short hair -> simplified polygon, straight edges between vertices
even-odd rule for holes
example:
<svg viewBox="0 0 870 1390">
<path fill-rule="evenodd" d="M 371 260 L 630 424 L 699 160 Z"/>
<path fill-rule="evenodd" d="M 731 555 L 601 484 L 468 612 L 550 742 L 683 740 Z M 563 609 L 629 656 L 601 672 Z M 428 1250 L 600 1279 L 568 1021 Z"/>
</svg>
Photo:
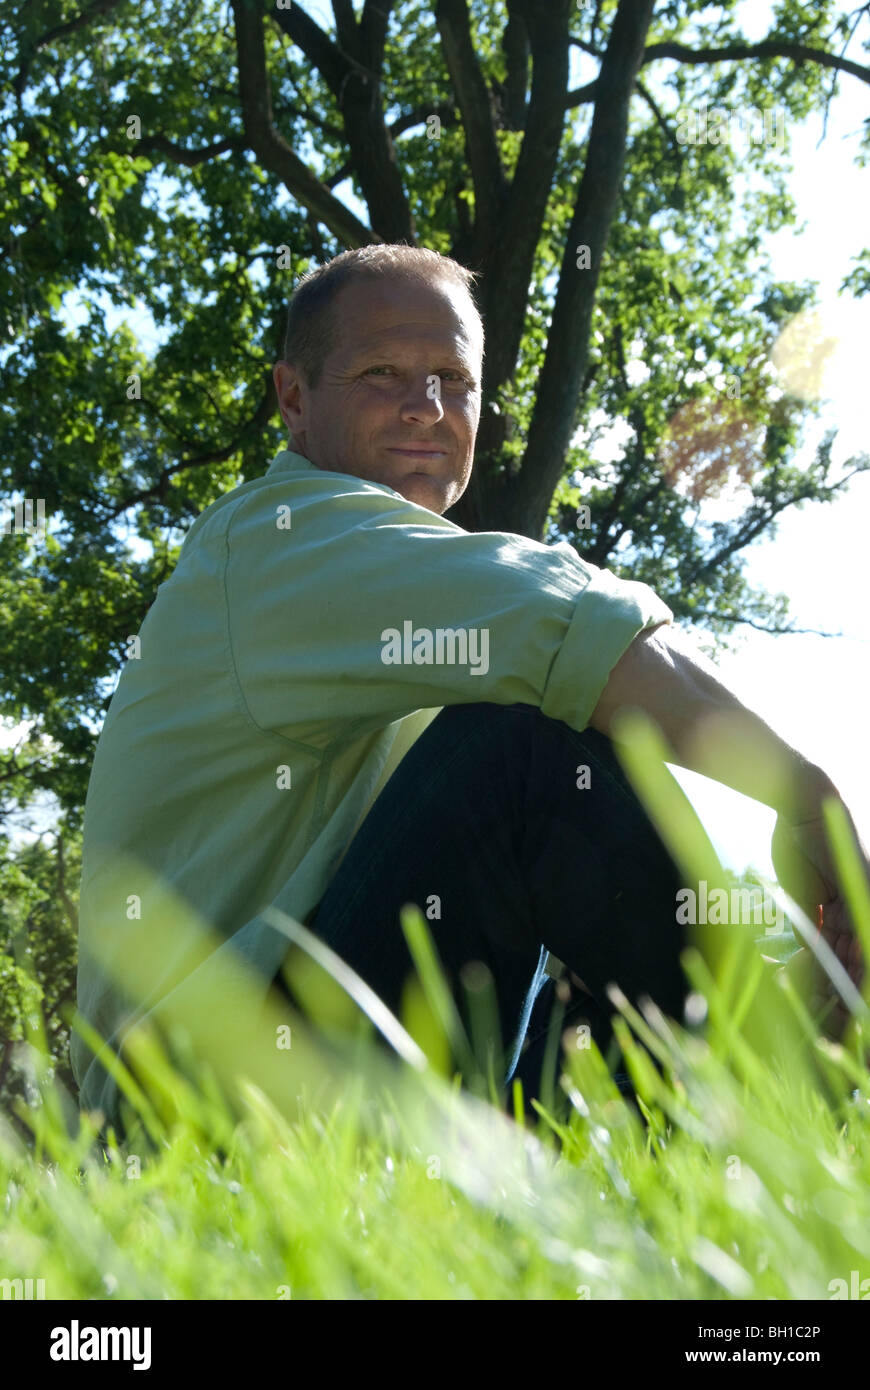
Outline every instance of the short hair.
<svg viewBox="0 0 870 1390">
<path fill-rule="evenodd" d="M 481 346 L 484 340 L 483 322 L 472 292 L 478 275 L 453 259 L 431 250 L 396 243 L 370 245 L 344 252 L 302 276 L 290 299 L 284 341 L 283 360 L 295 365 L 311 388 L 318 387 L 325 359 L 337 344 L 337 326 L 332 309 L 337 293 L 350 283 L 396 276 L 431 285 L 446 283 L 459 287 L 466 293 L 473 318 L 479 326 Z"/>
</svg>

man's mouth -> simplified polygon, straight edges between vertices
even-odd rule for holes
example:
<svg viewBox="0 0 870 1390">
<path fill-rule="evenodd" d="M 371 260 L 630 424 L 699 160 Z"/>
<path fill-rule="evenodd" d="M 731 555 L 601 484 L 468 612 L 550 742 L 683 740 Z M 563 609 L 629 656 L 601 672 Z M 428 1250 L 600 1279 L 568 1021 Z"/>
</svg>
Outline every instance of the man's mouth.
<svg viewBox="0 0 870 1390">
<path fill-rule="evenodd" d="M 401 448 L 390 448 L 387 450 L 413 460 L 426 461 L 446 456 L 446 450 L 417 446 L 419 447 Z"/>
</svg>

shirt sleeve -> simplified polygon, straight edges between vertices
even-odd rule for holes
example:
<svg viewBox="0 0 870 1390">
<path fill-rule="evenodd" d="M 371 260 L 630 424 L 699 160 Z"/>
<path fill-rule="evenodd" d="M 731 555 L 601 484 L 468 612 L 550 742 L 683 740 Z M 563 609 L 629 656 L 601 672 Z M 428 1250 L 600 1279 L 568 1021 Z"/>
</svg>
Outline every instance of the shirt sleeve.
<svg viewBox="0 0 870 1390">
<path fill-rule="evenodd" d="M 640 630 L 672 619 L 671 610 L 644 584 L 624 580 L 581 560 L 567 543 L 547 546 L 508 532 L 471 533 L 384 488 L 361 486 L 345 475 L 327 475 L 337 483 L 334 495 L 303 496 L 292 501 L 292 529 L 282 530 L 274 520 L 283 496 L 280 482 L 237 509 L 228 529 L 225 579 L 230 644 L 240 690 L 251 718 L 261 727 L 316 742 L 324 747 L 346 725 L 389 723 L 415 710 L 476 701 L 530 704 L 579 730 L 586 728 L 612 668 Z"/>
</svg>

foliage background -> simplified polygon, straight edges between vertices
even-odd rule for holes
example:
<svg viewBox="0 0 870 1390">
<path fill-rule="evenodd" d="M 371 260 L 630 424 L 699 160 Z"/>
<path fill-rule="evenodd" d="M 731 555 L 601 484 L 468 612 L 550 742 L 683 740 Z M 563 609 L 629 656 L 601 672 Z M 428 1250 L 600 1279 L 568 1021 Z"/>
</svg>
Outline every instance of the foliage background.
<svg viewBox="0 0 870 1390">
<path fill-rule="evenodd" d="M 4 838 L 0 919 L 0 1103 L 30 1084 L 13 1056 L 41 989 L 59 1074 L 69 1081 L 62 1010 L 74 996 L 75 908 L 82 812 L 94 743 L 131 636 L 172 568 L 187 526 L 217 495 L 260 473 L 281 443 L 271 377 L 295 276 L 347 246 L 400 238 L 453 255 L 479 272 L 488 348 L 475 483 L 453 517 L 463 525 L 570 541 L 586 559 L 654 585 L 678 615 L 723 645 L 743 622 L 770 631 L 789 630 L 787 597 L 755 590 L 743 575 L 745 549 L 801 501 L 833 499 L 867 457 L 833 468 L 828 437 L 807 467 L 794 462 L 811 406 L 795 372 L 784 382 L 769 362 L 778 335 L 813 300 L 811 283 L 776 283 L 765 260 L 764 236 L 793 219 L 782 154 L 769 148 L 678 144 L 678 111 L 691 106 L 783 108 L 787 128 L 830 99 L 833 81 L 869 82 L 869 68 L 839 54 L 867 20 L 866 10 L 784 0 L 763 43 L 745 41 L 736 4 L 610 0 L 579 7 L 562 0 L 442 0 L 437 5 L 337 2 L 330 35 L 298 4 L 282 11 L 257 3 L 134 6 L 123 2 L 89 6 L 17 3 L 4 10 L 2 221 L 0 272 L 0 485 L 4 496 L 45 498 L 49 536 L 3 535 L 0 583 L 1 715 L 30 729 L 0 760 L 0 823 L 47 792 L 58 805 L 57 827 L 23 849 Z M 108 330 L 105 302 L 150 313 L 164 340 L 150 353 L 128 324 Z M 604 463 L 596 446 L 614 421 L 628 422 L 632 435 L 616 460 Z M 710 521 L 704 505 L 731 489 L 744 503 L 735 519 Z M 572 52 L 598 64 L 594 80 L 570 87 Z M 87 306 L 86 322 L 71 331 L 61 311 L 71 293 Z M 758 173 L 740 208 L 734 205 L 735 173 Z M 867 252 L 849 278 L 854 292 L 867 293 Z M 344 186 L 369 215 L 364 222 L 335 192 Z M 810 371 L 826 344 L 802 342 Z M 576 246 L 591 247 L 592 269 L 577 269 Z M 577 526 L 579 504 L 590 506 L 590 527 Z"/>
</svg>

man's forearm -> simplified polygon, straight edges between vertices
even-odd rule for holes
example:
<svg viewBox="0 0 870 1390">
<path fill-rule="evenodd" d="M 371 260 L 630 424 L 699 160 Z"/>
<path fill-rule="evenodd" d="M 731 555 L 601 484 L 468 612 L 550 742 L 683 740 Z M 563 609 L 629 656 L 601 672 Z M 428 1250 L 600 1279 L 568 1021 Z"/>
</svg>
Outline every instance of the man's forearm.
<svg viewBox="0 0 870 1390">
<path fill-rule="evenodd" d="M 658 724 L 672 753 L 673 762 L 714 779 L 795 819 L 818 815 L 822 798 L 838 792 L 824 772 L 783 741 L 760 717 L 745 707 L 717 678 L 711 665 L 676 631 L 664 625 L 639 634 L 612 671 L 589 723 L 595 730 L 612 735 L 613 719 L 619 708 L 639 708 Z"/>
</svg>

